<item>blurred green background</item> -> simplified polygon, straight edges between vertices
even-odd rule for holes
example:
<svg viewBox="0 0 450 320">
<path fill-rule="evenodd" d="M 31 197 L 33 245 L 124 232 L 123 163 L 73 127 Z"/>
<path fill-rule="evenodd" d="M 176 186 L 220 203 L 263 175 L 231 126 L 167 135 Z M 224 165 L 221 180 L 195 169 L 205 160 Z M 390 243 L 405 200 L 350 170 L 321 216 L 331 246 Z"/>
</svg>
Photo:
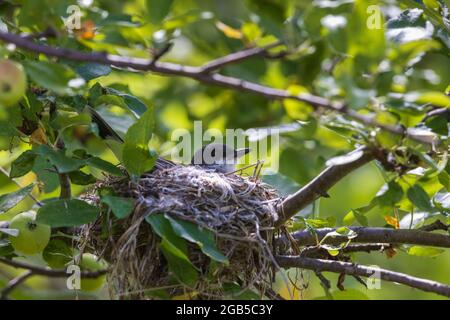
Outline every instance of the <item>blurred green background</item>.
<svg viewBox="0 0 450 320">
<path fill-rule="evenodd" d="M 424 49 L 417 55 L 408 56 L 411 60 L 420 56 L 420 61 L 408 69 L 391 59 L 389 70 L 380 71 L 379 64 L 396 48 L 390 44 L 385 57 L 372 63 L 377 77 L 370 83 L 357 83 L 364 77 L 361 70 L 355 70 L 353 83 L 348 86 L 333 73 L 333 68 L 348 56 L 346 41 L 358 32 L 347 25 L 342 28 L 337 24 L 329 26 L 322 19 L 327 16 L 350 18 L 353 14 L 353 1 L 221 0 L 179 0 L 169 1 L 170 12 L 162 19 L 154 18 L 153 13 L 167 1 L 117 1 L 95 0 L 84 8 L 86 17 L 93 20 L 98 29 L 96 38 L 81 41 L 85 47 L 133 56 L 147 57 L 149 53 L 145 46 L 159 46 L 170 39 L 175 45 L 162 60 L 187 65 L 198 65 L 239 50 L 253 41 L 232 38 L 232 30 L 243 33 L 242 25 L 247 24 L 247 35 L 262 42 L 288 36 L 290 17 L 295 17 L 297 42 L 306 44 L 296 54 L 280 60 L 256 58 L 225 68 L 222 73 L 276 88 L 307 91 L 324 96 L 339 95 L 343 98 L 369 100 L 375 86 L 381 93 L 383 85 L 403 93 L 418 89 L 443 91 L 450 82 L 450 64 L 447 47 L 441 46 L 439 50 Z M 204 128 L 216 128 L 223 131 L 228 128 L 248 128 L 269 127 L 301 121 L 301 128 L 281 135 L 279 152 L 272 155 L 280 160 L 279 173 L 303 186 L 325 167 L 325 160 L 353 149 L 351 140 L 326 126 L 332 118 L 320 111 L 313 113 L 311 107 L 293 102 L 272 101 L 262 97 L 213 86 L 208 86 L 189 79 L 113 70 L 110 74 L 90 81 L 87 86 L 97 83 L 125 91 L 138 97 L 155 109 L 156 129 L 151 144 L 160 154 L 172 148 L 171 135 L 174 130 L 182 128 L 192 130 L 194 121 L 201 120 Z M 353 209 L 368 205 L 385 181 L 379 167 L 372 162 L 349 175 L 329 191 L 330 197 L 316 202 L 316 217 L 335 217 L 337 226 L 343 225 L 343 217 Z M 355 261 L 450 284 L 450 255 L 448 251 L 434 258 L 410 256 L 401 250 L 391 259 L 380 253 L 361 253 L 355 256 Z M 440 299 L 437 295 L 382 281 L 381 290 L 368 290 L 349 276 L 345 282 L 346 293 L 336 292 L 337 275 L 325 273 L 331 281 L 335 298 L 407 299 Z M 13 298 L 73 298 L 75 293 L 65 290 L 65 281 L 34 277 L 13 293 Z M 59 193 L 56 174 L 37 168 L 34 172 L 15 180 L 23 187 L 36 179 L 36 173 L 47 182 L 33 193 L 41 199 L 56 197 Z M 31 148 L 27 143 L 0 136 L 0 166 L 8 170 L 10 163 L 24 150 Z M 19 18 L 30 22 L 37 6 L 54 9 L 56 15 L 63 14 L 71 1 L 62 1 L 50 6 L 50 1 L 18 1 L 24 6 Z M 100 111 L 119 133 L 124 133 L 133 122 L 129 114 L 113 105 Z M 312 299 L 324 296 L 324 292 L 313 273 L 304 270 L 304 283 L 308 287 L 301 292 L 301 298 Z M 116 159 L 99 138 L 91 137 L 85 147 L 93 154 L 115 163 Z M 386 20 L 397 16 L 409 6 L 394 1 L 379 1 Z M 376 208 L 366 215 L 371 226 L 385 226 L 383 215 L 393 213 Z M 0 220 L 9 220 L 16 214 L 33 206 L 33 202 L 28 198 L 18 206 L 1 216 Z M 4 174 L 0 172 L 0 195 L 19 188 Z M 17 271 L 0 264 L 0 289 Z M 105 290 L 93 295 L 79 294 L 81 298 L 106 298 L 107 294 Z M 43 28 L 46 10 L 39 16 L 34 28 Z M 289 297 L 282 280 L 278 278 L 277 287 L 284 296 Z M 360 91 L 361 97 L 354 97 L 343 89 Z M 111 24 L 106 23 L 100 12 L 109 13 Z M 131 15 L 133 23 L 126 24 L 122 15 Z M 229 27 L 228 31 L 217 27 L 218 20 Z M 85 188 L 76 185 L 74 192 L 79 195 Z M 28 262 L 42 263 L 39 257 L 31 257 Z M 99 172 L 92 170 L 93 175 L 101 177 Z M 386 74 L 386 81 L 381 78 L 380 73 Z M 409 120 L 415 116 L 412 111 Z"/>
</svg>

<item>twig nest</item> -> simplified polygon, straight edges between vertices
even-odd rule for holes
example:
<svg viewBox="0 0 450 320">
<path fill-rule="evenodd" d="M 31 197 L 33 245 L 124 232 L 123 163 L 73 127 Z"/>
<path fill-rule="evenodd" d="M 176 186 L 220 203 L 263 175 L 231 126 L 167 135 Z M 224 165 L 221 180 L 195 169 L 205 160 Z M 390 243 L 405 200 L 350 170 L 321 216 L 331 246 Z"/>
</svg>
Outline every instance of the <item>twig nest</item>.
<svg viewBox="0 0 450 320">
<path fill-rule="evenodd" d="M 87 251 L 91 250 L 107 259 L 112 267 L 108 283 L 113 298 L 173 297 L 182 294 L 186 298 L 225 298 L 251 292 L 261 297 L 270 285 L 275 272 L 272 253 L 273 226 L 276 216 L 276 208 L 280 199 L 275 189 L 264 183 L 257 177 L 245 177 L 233 174 L 225 174 L 208 171 L 198 167 L 178 165 L 167 169 L 158 169 L 143 175 L 136 183 L 127 179 L 109 178 L 84 197 L 101 206 L 102 213 L 96 222 L 84 228 L 81 233 L 82 245 L 87 245 Z M 106 187 L 112 189 L 116 196 L 136 199 L 134 210 L 127 218 L 119 219 L 112 214 L 110 209 L 100 204 L 97 191 Z M 186 254 L 187 259 L 172 256 L 173 246 L 178 246 L 180 256 Z"/>
</svg>

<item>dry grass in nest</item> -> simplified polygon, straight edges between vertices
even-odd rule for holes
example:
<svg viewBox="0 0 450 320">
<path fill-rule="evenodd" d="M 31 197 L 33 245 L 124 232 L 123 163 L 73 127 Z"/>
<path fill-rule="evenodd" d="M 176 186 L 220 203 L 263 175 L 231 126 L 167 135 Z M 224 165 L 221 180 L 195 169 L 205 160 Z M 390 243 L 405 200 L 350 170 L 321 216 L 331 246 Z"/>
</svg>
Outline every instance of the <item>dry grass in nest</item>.
<svg viewBox="0 0 450 320">
<path fill-rule="evenodd" d="M 86 251 L 92 251 L 104 257 L 112 265 L 108 283 L 112 298 L 148 298 L 150 293 L 156 293 L 158 288 L 162 288 L 171 297 L 184 294 L 188 297 L 207 299 L 217 299 L 230 297 L 224 288 L 234 284 L 241 288 L 238 294 L 249 289 L 255 291 L 262 297 L 271 284 L 275 273 L 272 253 L 273 223 L 276 218 L 276 206 L 280 199 L 275 189 L 264 183 L 257 177 L 244 177 L 233 174 L 224 174 L 207 171 L 191 166 L 175 166 L 171 168 L 158 169 L 141 177 L 139 181 L 133 182 L 128 179 L 109 178 L 96 186 L 94 190 L 84 196 L 99 205 L 99 200 L 95 190 L 106 187 L 113 189 L 117 195 L 134 198 L 136 205 L 133 213 L 121 221 L 115 217 L 102 205 L 102 214 L 96 222 L 84 228 L 81 233 L 82 245 Z M 180 284 L 169 271 L 168 265 L 159 247 L 161 239 L 144 220 L 146 216 L 161 213 L 197 224 L 201 228 L 209 229 L 214 233 L 217 247 L 229 260 L 229 265 L 211 263 L 211 259 L 202 253 L 196 244 L 189 243 L 188 248 L 189 259 L 199 271 L 199 277 L 194 287 L 188 287 Z"/>
</svg>

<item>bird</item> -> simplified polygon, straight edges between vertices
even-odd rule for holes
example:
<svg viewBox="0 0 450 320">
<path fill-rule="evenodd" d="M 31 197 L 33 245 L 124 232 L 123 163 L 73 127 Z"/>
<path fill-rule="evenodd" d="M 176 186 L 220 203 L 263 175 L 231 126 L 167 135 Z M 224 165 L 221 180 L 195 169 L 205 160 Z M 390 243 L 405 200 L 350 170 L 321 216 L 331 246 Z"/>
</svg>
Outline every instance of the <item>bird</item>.
<svg viewBox="0 0 450 320">
<path fill-rule="evenodd" d="M 230 173 L 236 170 L 235 166 L 238 159 L 250 152 L 249 148 L 234 149 L 227 145 L 219 143 L 212 143 L 204 146 L 201 149 L 197 150 L 191 160 L 191 165 L 194 165 L 206 170 L 222 173 Z M 89 106 L 87 106 L 87 110 L 91 115 L 92 121 L 97 124 L 99 136 L 104 139 L 106 143 L 120 161 L 121 159 L 121 146 L 124 142 L 123 138 L 108 124 L 96 110 Z M 176 165 L 175 163 L 162 157 L 158 157 L 155 164 L 155 169 L 165 169 L 170 168 Z"/>
<path fill-rule="evenodd" d="M 235 171 L 237 162 L 239 158 L 250 152 L 250 148 L 243 148 L 235 149 L 225 144 L 219 143 L 212 143 L 204 146 L 200 149 L 196 151 L 191 161 L 191 165 L 199 166 L 203 169 L 217 172 L 222 173 L 230 173 Z"/>
</svg>

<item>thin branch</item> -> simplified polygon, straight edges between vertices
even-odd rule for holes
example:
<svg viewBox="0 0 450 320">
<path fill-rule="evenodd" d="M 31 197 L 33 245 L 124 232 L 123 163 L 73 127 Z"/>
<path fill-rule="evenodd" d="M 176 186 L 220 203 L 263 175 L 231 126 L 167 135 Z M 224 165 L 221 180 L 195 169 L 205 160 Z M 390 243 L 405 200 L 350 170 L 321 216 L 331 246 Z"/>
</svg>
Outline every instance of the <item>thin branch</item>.
<svg viewBox="0 0 450 320">
<path fill-rule="evenodd" d="M 429 232 L 438 230 L 447 231 L 449 230 L 450 226 L 446 224 L 444 224 L 441 220 L 437 220 L 432 223 L 427 225 L 421 226 L 423 227 L 418 228 L 418 230 L 423 231 L 427 231 Z"/>
<path fill-rule="evenodd" d="M 28 270 L 23 273 L 10 281 L 9 282 L 0 292 L 0 300 L 3 300 L 7 299 L 8 295 L 18 286 L 22 283 L 29 278 L 35 274 L 32 271 Z"/>
<path fill-rule="evenodd" d="M 287 197 L 282 203 L 280 207 L 278 220 L 275 223 L 276 228 L 282 225 L 299 211 L 323 195 L 335 184 L 348 174 L 353 171 L 374 159 L 373 154 L 367 149 L 359 149 L 348 154 L 349 158 L 356 152 L 362 152 L 360 157 L 352 161 L 343 164 L 330 166 L 323 171 L 315 178 L 310 182 L 295 193 Z"/>
<path fill-rule="evenodd" d="M 67 277 L 71 274 L 64 269 L 52 269 L 31 265 L 23 262 L 12 260 L 7 259 L 0 256 L 0 263 L 8 265 L 15 268 L 25 269 L 31 271 L 35 275 L 40 275 L 48 277 L 61 278 Z M 104 270 L 94 271 L 81 271 L 79 275 L 83 278 L 97 278 L 107 273 L 109 271 L 105 269 Z"/>
<path fill-rule="evenodd" d="M 153 58 L 151 63 L 154 64 L 172 49 L 173 45 L 173 42 L 167 42 L 162 48 L 158 49 L 153 49 L 152 52 Z"/>
<path fill-rule="evenodd" d="M 311 104 L 314 108 L 322 107 L 332 111 L 336 111 L 367 125 L 377 127 L 392 133 L 403 136 L 424 144 L 431 145 L 435 144 L 435 140 L 414 133 L 400 126 L 394 126 L 377 123 L 374 117 L 360 114 L 354 110 L 346 108 L 346 105 L 340 102 L 333 102 L 324 98 L 309 94 L 294 95 L 284 90 L 272 88 L 237 78 L 226 76 L 216 73 L 205 73 L 203 67 L 185 66 L 177 64 L 165 62 L 153 62 L 154 59 L 132 58 L 96 52 L 89 53 L 63 48 L 53 47 L 35 43 L 29 39 L 18 35 L 5 32 L 0 32 L 0 40 L 13 44 L 23 49 L 37 53 L 41 53 L 49 56 L 78 61 L 87 62 L 91 62 L 143 71 L 147 71 L 161 74 L 187 77 L 208 84 L 216 85 L 229 88 L 240 91 L 254 93 L 265 97 L 269 99 L 291 99 Z"/>
<path fill-rule="evenodd" d="M 263 47 L 255 47 L 239 51 L 211 61 L 205 64 L 201 68 L 201 73 L 209 73 L 213 71 L 218 70 L 228 65 L 236 63 L 256 56 L 260 56 L 266 54 L 269 49 L 274 48 L 281 45 L 282 43 L 281 41 L 277 41 L 273 43 Z"/>
<path fill-rule="evenodd" d="M 60 199 L 70 199 L 72 195 L 71 188 L 71 181 L 69 175 L 66 173 L 62 173 L 58 172 L 58 175 L 60 184 Z M 65 146 L 64 141 L 60 138 L 57 139 L 56 144 L 57 149 L 62 150 L 64 150 Z M 58 171 L 58 168 L 54 168 Z"/>
<path fill-rule="evenodd" d="M 403 229 L 397 229 L 370 227 L 348 227 L 358 235 L 350 241 L 353 243 L 381 243 L 379 242 L 394 244 L 409 244 L 440 247 L 450 248 L 450 236 L 448 235 L 417 230 Z M 316 234 L 312 234 L 307 230 L 297 231 L 290 234 L 296 240 L 297 244 L 302 246 L 315 245 L 329 233 L 337 230 L 333 228 L 323 228 L 315 230 Z M 349 241 L 346 236 L 337 236 L 335 237 L 328 237 L 324 242 L 328 244 L 338 244 Z M 282 248 L 287 248 L 290 244 L 289 240 L 284 236 L 281 236 L 276 239 L 276 244 Z"/>
<path fill-rule="evenodd" d="M 389 248 L 392 248 L 392 245 L 387 243 L 369 243 L 367 244 L 351 244 L 340 250 L 341 254 L 342 253 L 367 252 L 368 253 L 375 251 L 381 252 Z M 317 246 L 310 246 L 303 248 L 299 256 L 303 257 L 316 258 L 327 258 L 330 256 L 327 250 L 321 247 Z"/>
<path fill-rule="evenodd" d="M 313 270 L 316 272 L 321 272 L 325 271 L 356 276 L 370 277 L 373 276 L 379 276 L 382 280 L 399 283 L 411 287 L 445 296 L 450 298 L 450 286 L 437 282 L 412 276 L 405 274 L 384 269 L 365 266 L 347 262 L 335 261 L 307 258 L 292 256 L 277 256 L 276 259 L 279 265 L 284 268 L 299 268 Z"/>
</svg>

